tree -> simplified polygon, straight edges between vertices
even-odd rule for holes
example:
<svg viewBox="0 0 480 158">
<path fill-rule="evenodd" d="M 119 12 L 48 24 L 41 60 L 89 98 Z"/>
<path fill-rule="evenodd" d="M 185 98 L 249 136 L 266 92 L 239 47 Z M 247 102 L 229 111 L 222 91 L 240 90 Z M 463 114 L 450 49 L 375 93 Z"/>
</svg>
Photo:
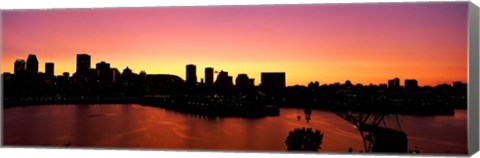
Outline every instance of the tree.
<svg viewBox="0 0 480 158">
<path fill-rule="evenodd" d="M 290 151 L 317 151 L 322 148 L 319 146 L 322 144 L 323 138 L 323 133 L 319 130 L 315 130 L 315 132 L 313 132 L 312 128 L 306 128 L 308 129 L 302 128 L 297 128 L 292 131 L 290 131 L 285 142 L 287 146 L 287 150 Z"/>
</svg>

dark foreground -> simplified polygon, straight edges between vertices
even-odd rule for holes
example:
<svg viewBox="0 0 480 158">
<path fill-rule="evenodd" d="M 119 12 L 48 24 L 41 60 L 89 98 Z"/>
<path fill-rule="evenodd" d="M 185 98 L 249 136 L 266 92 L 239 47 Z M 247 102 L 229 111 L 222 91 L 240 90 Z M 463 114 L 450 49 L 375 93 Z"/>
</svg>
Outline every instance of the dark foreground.
<svg viewBox="0 0 480 158">
<path fill-rule="evenodd" d="M 326 111 L 312 110 L 311 119 L 307 124 L 303 109 L 291 108 L 280 108 L 280 115 L 275 117 L 248 118 L 228 117 L 209 117 L 201 115 L 179 113 L 174 111 L 135 104 L 101 104 L 65 105 L 52 105 L 4 108 L 4 145 L 9 146 L 75 147 L 86 148 L 154 149 L 159 150 L 199 150 L 232 151 L 272 151 L 283 152 L 288 150 L 285 142 L 290 132 L 297 128 L 309 128 L 321 130 L 323 137 L 322 143 L 318 152 L 329 153 L 347 153 L 351 147 L 354 154 L 363 150 L 362 139 L 356 127 L 331 112 Z M 408 142 L 408 149 L 412 150 L 418 147 L 422 154 L 464 154 L 467 148 L 467 119 L 465 110 L 456 110 L 454 116 L 415 116 L 401 115 L 400 120 L 403 131 L 407 134 Z M 390 116 L 386 115 L 387 126 L 391 124 Z"/>
<path fill-rule="evenodd" d="M 298 104 L 278 102 L 230 101 L 226 101 L 223 103 L 215 103 L 218 99 L 214 101 L 207 101 L 204 99 L 174 99 L 170 97 L 160 96 L 147 96 L 143 97 L 33 97 L 11 98 L 4 98 L 3 108 L 8 108 L 18 106 L 52 105 L 59 104 L 139 104 L 164 108 L 186 113 L 199 114 L 210 116 L 235 117 L 251 117 L 274 116 L 279 115 L 279 107 L 309 108 L 314 109 L 336 111 L 349 111 L 375 113 L 400 114 L 424 116 L 443 115 L 453 116 L 455 109 L 453 106 L 427 106 L 419 104 L 400 105 L 376 104 L 361 104 L 349 103 L 349 105 L 344 105 L 347 103 L 335 104 L 335 105 L 326 103 L 321 105 L 308 103 Z"/>
</svg>

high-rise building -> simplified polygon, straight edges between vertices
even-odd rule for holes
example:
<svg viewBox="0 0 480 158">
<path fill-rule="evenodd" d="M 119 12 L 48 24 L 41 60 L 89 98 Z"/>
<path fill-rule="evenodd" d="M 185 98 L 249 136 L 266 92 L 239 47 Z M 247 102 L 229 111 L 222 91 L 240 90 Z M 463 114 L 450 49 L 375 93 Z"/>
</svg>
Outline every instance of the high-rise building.
<svg viewBox="0 0 480 158">
<path fill-rule="evenodd" d="M 268 89 L 272 89 L 285 88 L 286 85 L 286 81 L 285 76 L 286 76 L 285 72 L 265 72 L 261 73 L 261 86 L 264 88 Z"/>
<path fill-rule="evenodd" d="M 418 86 L 418 81 L 414 79 L 406 79 L 405 82 L 405 91 L 410 92 L 417 90 Z"/>
<path fill-rule="evenodd" d="M 90 55 L 86 54 L 77 54 L 76 72 L 77 74 L 82 76 L 87 74 L 91 67 L 91 59 Z"/>
<path fill-rule="evenodd" d="M 213 85 L 214 77 L 214 69 L 212 67 L 209 67 L 205 68 L 205 84 L 208 85 Z"/>
<path fill-rule="evenodd" d="M 229 87 L 233 86 L 233 78 L 227 74 L 229 73 L 223 70 L 219 72 L 215 81 L 215 86 L 220 87 Z"/>
<path fill-rule="evenodd" d="M 250 88 L 250 81 L 247 74 L 238 74 L 236 80 L 236 82 L 235 83 L 237 88 L 242 89 Z"/>
<path fill-rule="evenodd" d="M 25 68 L 26 65 L 25 60 L 21 59 L 17 59 L 14 64 L 14 75 L 19 76 L 19 75 L 23 75 L 24 74 L 26 69 Z"/>
<path fill-rule="evenodd" d="M 395 78 L 391 80 L 388 80 L 388 88 L 399 88 L 400 86 L 400 79 L 399 78 Z"/>
<path fill-rule="evenodd" d="M 127 66 L 122 72 L 121 76 L 122 80 L 122 86 L 127 87 L 131 86 L 133 83 L 133 71 Z"/>
<path fill-rule="evenodd" d="M 36 55 L 32 54 L 29 54 L 28 58 L 27 59 L 26 66 L 26 70 L 27 74 L 31 75 L 35 75 L 38 74 L 38 61 Z"/>
<path fill-rule="evenodd" d="M 193 86 L 197 84 L 196 67 L 195 65 L 191 64 L 190 64 L 186 66 L 186 84 L 190 86 Z"/>
<path fill-rule="evenodd" d="M 96 76 L 98 77 L 98 81 L 103 84 L 108 84 L 113 83 L 113 73 L 111 67 L 110 69 L 110 64 L 105 62 L 106 61 L 101 61 L 101 62 L 96 64 Z"/>
<path fill-rule="evenodd" d="M 121 76 L 120 71 L 116 68 L 111 68 L 112 78 L 112 83 L 115 83 L 119 80 Z"/>
<path fill-rule="evenodd" d="M 45 73 L 47 77 L 53 77 L 54 75 L 54 63 L 50 62 L 46 62 L 48 63 L 45 63 Z"/>
</svg>

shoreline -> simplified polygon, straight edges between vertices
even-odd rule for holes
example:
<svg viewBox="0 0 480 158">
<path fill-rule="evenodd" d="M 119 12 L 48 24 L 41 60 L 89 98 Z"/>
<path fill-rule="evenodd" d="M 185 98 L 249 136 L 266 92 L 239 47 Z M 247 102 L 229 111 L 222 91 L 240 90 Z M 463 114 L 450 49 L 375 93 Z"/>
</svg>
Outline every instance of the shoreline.
<svg viewBox="0 0 480 158">
<path fill-rule="evenodd" d="M 15 107 L 34 106 L 63 105 L 61 104 L 78 104 L 82 105 L 99 104 L 137 104 L 145 106 L 155 107 L 190 114 L 197 114 L 216 117 L 216 116 L 223 117 L 252 117 L 275 116 L 280 114 L 279 108 L 294 108 L 299 109 L 310 108 L 315 110 L 330 111 L 349 111 L 358 112 L 375 113 L 396 114 L 418 116 L 443 116 L 441 115 L 453 116 L 454 110 L 467 110 L 467 108 L 463 108 L 443 107 L 439 108 L 427 107 L 418 107 L 408 106 L 404 108 L 401 106 L 363 106 L 349 107 L 330 105 L 325 105 L 320 107 L 308 106 L 291 106 L 287 105 L 277 106 L 269 106 L 277 109 L 265 109 L 266 106 L 257 106 L 256 108 L 250 107 L 234 107 L 230 108 L 226 107 L 197 107 L 180 103 L 170 104 L 164 101 L 154 100 L 153 101 L 138 97 L 110 97 L 99 99 L 101 97 L 89 98 L 79 98 L 70 98 L 38 100 L 28 100 L 20 102 L 8 102 L 4 101 L 2 105 L 4 109 Z M 252 110 L 258 112 L 252 114 Z M 259 113 L 258 111 L 264 111 Z"/>
</svg>

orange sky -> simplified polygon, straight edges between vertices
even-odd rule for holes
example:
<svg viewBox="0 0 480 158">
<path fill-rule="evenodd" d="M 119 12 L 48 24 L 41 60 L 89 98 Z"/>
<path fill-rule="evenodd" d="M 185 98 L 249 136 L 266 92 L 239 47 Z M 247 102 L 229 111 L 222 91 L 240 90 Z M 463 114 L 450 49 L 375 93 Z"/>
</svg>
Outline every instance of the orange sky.
<svg viewBox="0 0 480 158">
<path fill-rule="evenodd" d="M 2 72 L 13 72 L 14 59 L 26 59 L 29 53 L 36 54 L 39 61 L 39 71 L 44 72 L 44 62 L 54 62 L 56 76 L 66 71 L 71 73 L 75 71 L 76 54 L 83 53 L 91 54 L 93 69 L 99 61 L 105 61 L 122 71 L 127 65 L 137 73 L 143 69 L 149 74 L 175 74 L 185 79 L 185 64 L 197 64 L 197 79 L 203 78 L 205 66 L 227 71 L 235 78 L 238 73 L 246 73 L 255 80 L 255 84 L 260 84 L 260 72 L 286 72 L 287 85 L 305 85 L 312 81 L 318 81 L 322 84 L 350 80 L 354 83 L 373 84 L 385 83 L 390 79 L 397 77 L 401 79 L 417 79 L 420 85 L 433 85 L 458 81 L 467 82 L 467 14 L 468 2 L 456 2 L 452 3 L 408 3 L 386 4 L 340 4 L 306 5 L 180 7 L 52 10 L 22 10 L 2 11 Z"/>
</svg>

